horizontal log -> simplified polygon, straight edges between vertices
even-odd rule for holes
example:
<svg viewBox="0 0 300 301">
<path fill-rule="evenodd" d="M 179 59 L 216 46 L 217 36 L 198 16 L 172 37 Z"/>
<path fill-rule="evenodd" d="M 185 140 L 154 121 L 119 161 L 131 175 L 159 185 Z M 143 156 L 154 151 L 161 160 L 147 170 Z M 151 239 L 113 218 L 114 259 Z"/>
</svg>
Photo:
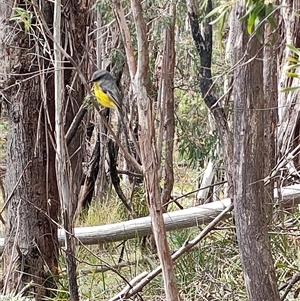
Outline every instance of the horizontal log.
<svg viewBox="0 0 300 301">
<path fill-rule="evenodd" d="M 149 216 L 127 221 L 106 225 L 87 227 L 82 227 L 74 228 L 75 236 L 79 243 L 86 245 L 90 245 L 108 242 L 112 242 L 124 240 L 137 237 L 142 237 L 151 234 L 151 218 Z M 230 199 L 226 199 L 214 202 L 178 211 L 170 212 L 163 215 L 167 231 L 182 229 L 202 224 L 210 221 L 213 219 L 230 204 Z M 64 245 L 64 229 L 58 229 L 58 237 L 60 245 Z M 0 253 L 3 253 L 4 242 L 4 238 L 0 238 Z"/>
<path fill-rule="evenodd" d="M 87 227 L 74 228 L 75 235 L 79 243 L 86 245 L 98 244 L 108 242 L 113 242 L 137 237 L 141 237 L 146 235 L 151 234 L 151 219 L 148 215 L 148 217 L 139 218 L 132 220 L 106 225 Z M 191 227 L 206 223 L 213 219 L 222 211 L 230 205 L 230 199 L 224 199 L 215 202 L 177 211 L 166 213 L 163 215 L 167 232 L 168 231 L 182 229 Z M 285 187 L 281 190 L 282 200 L 278 200 L 278 192 L 276 188 L 274 191 L 275 202 L 283 202 L 284 206 L 290 204 L 294 205 L 300 203 L 300 184 L 297 184 Z M 59 241 L 62 246 L 64 243 L 64 230 L 59 228 L 58 233 Z M 0 238 L 0 253 L 2 253 L 4 245 L 4 238 Z"/>
<path fill-rule="evenodd" d="M 139 218 L 132 220 L 106 225 L 87 227 L 75 228 L 75 237 L 81 242 L 88 245 L 109 242 L 113 242 L 138 237 L 142 237 L 152 233 L 151 226 L 151 219 L 149 215 L 148 217 Z M 223 210 L 230 205 L 230 199 L 224 199 L 224 200 L 211 203 L 178 211 L 171 212 L 163 214 L 166 230 L 169 231 L 187 228 L 209 222 L 217 216 Z M 64 236 L 64 230 L 59 230 L 59 240 Z"/>
</svg>

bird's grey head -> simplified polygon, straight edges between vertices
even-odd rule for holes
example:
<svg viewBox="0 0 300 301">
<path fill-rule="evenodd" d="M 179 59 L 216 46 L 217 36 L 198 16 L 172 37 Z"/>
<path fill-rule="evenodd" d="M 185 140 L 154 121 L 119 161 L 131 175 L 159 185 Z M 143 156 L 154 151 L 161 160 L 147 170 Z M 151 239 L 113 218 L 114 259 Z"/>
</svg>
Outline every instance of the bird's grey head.
<svg viewBox="0 0 300 301">
<path fill-rule="evenodd" d="M 98 70 L 94 72 L 91 78 L 90 82 L 96 82 L 102 79 L 113 79 L 112 75 L 106 70 Z"/>
</svg>

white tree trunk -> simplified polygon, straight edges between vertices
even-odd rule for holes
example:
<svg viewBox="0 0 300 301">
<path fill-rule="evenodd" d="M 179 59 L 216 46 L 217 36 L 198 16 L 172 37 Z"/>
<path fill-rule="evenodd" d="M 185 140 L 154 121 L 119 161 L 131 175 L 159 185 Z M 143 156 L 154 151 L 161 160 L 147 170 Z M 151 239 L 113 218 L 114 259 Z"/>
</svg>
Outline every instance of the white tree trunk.
<svg viewBox="0 0 300 301">
<path fill-rule="evenodd" d="M 208 195 L 210 188 L 209 186 L 212 184 L 213 178 L 215 173 L 214 162 L 210 159 L 207 165 L 203 175 L 200 187 L 199 186 L 200 189 L 197 194 L 196 198 L 197 204 L 201 204 L 204 203 L 208 196 Z M 203 188 L 206 187 L 208 188 Z"/>
</svg>

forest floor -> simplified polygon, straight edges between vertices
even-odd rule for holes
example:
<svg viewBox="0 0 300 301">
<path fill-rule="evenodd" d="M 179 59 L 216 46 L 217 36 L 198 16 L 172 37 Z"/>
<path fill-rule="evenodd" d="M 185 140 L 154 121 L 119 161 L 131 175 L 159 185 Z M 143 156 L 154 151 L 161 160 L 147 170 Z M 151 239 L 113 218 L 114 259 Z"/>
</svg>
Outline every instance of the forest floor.
<svg viewBox="0 0 300 301">
<path fill-rule="evenodd" d="M 238 248 L 235 238 L 234 228 L 231 220 L 224 221 L 194 248 L 176 261 L 175 268 L 178 286 L 183 300 L 231 300 L 240 301 L 247 300 Z M 122 290 L 127 285 L 122 279 L 123 276 L 128 282 L 143 271 L 149 272 L 159 265 L 158 259 L 147 244 L 143 246 L 141 240 L 132 239 L 127 241 L 88 247 L 79 247 L 77 251 L 80 293 L 84 300 L 108 300 Z M 300 247 L 296 231 L 299 223 L 299 212 L 292 215 L 282 213 L 282 221 L 270 225 L 270 237 L 279 286 L 287 282 L 293 275 L 299 271 L 300 263 Z M 99 225 L 99 216 L 111 217 L 110 221 L 104 221 L 111 223 L 116 221 L 118 214 L 121 219 L 124 211 L 115 199 L 116 203 L 112 201 L 108 204 L 93 205 L 83 225 L 92 224 L 95 218 Z M 171 250 L 174 251 L 181 247 L 186 241 L 194 238 L 205 225 L 167 233 Z M 162 277 L 159 276 L 146 286 L 141 294 L 143 300 L 164 300 Z M 297 283 L 285 300 L 297 300 L 300 291 L 300 287 Z M 114 268 L 107 271 L 107 264 Z"/>
</svg>

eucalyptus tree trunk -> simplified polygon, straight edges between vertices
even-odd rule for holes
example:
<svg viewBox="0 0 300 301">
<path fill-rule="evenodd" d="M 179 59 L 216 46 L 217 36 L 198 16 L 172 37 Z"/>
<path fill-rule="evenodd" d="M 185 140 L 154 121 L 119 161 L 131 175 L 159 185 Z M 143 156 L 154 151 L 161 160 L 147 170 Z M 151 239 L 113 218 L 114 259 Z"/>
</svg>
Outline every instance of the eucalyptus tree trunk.
<svg viewBox="0 0 300 301">
<path fill-rule="evenodd" d="M 235 36 L 239 37 L 233 46 L 233 61 L 237 66 L 234 72 L 234 189 L 234 202 L 236 230 L 248 299 L 252 301 L 275 301 L 280 300 L 277 286 L 274 266 L 268 234 L 266 212 L 266 203 L 269 199 L 264 187 L 265 166 L 265 154 L 267 150 L 264 137 L 265 125 L 264 114 L 263 59 L 263 52 L 262 47 L 256 35 L 249 36 L 246 30 L 244 21 L 239 20 L 245 13 L 245 1 L 240 1 L 235 4 L 233 13 L 235 17 L 231 27 L 235 32 Z"/>
<path fill-rule="evenodd" d="M 132 9 L 137 33 L 139 60 L 137 66 L 137 70 L 134 76 L 134 92 L 137 98 L 140 129 L 140 136 L 139 140 L 141 160 L 148 205 L 152 223 L 152 229 L 156 244 L 158 256 L 162 267 L 162 273 L 164 281 L 165 292 L 167 301 L 179 301 L 180 297 L 177 286 L 174 271 L 173 264 L 168 244 L 165 226 L 163 218 L 162 197 L 159 181 L 159 167 L 155 142 L 154 111 L 154 107 L 152 102 L 147 93 L 146 84 L 146 80 L 148 72 L 149 56 L 147 38 L 146 23 L 143 17 L 142 4 L 137 0 L 132 1 Z"/>
<path fill-rule="evenodd" d="M 59 193 L 61 208 L 61 217 L 65 231 L 65 256 L 67 268 L 67 274 L 69 283 L 70 301 L 79 301 L 76 271 L 75 244 L 73 233 L 73 219 L 76 207 L 75 206 L 75 193 L 72 168 L 71 167 L 71 162 L 65 137 L 64 120 L 65 108 L 64 85 L 63 58 L 61 49 L 62 47 L 62 4 L 61 0 L 57 0 L 54 4 L 53 40 L 54 44 L 54 80 L 55 84 L 54 89 L 55 115 L 55 132 L 56 160 L 55 164 L 56 170 L 57 182 Z"/>
<path fill-rule="evenodd" d="M 263 56 L 264 56 L 263 64 L 264 96 L 264 105 L 266 109 L 264 112 L 264 139 L 266 147 L 264 158 L 264 177 L 268 177 L 269 175 L 276 165 L 277 151 L 277 135 L 278 113 L 277 104 L 278 106 L 278 86 L 277 63 L 277 50 L 280 44 L 278 30 L 273 29 L 270 24 L 265 24 L 265 44 Z M 266 199 L 266 211 L 270 221 L 273 213 L 274 197 L 274 186 L 275 180 L 270 178 L 270 180 L 265 189 L 267 190 Z M 278 20 L 277 14 L 273 16 Z"/>
<path fill-rule="evenodd" d="M 149 73 L 149 55 L 147 29 L 141 2 L 137 0 L 131 2 L 132 13 L 137 37 L 137 51 L 138 55 L 136 60 L 129 30 L 120 1 L 116 0 L 114 3 L 114 10 L 116 17 L 122 36 L 128 64 L 132 86 L 133 93 L 136 98 L 138 107 L 139 133 L 139 140 L 140 156 L 148 205 L 151 218 L 153 235 L 154 235 L 158 256 L 161 264 L 166 298 L 167 301 L 179 301 L 180 298 L 176 282 L 172 260 L 167 240 L 165 224 L 163 219 L 162 195 L 160 186 L 159 163 L 157 150 L 161 147 L 156 145 L 155 116 L 154 104 L 147 91 L 147 77 Z M 174 57 L 174 41 L 170 36 L 174 30 L 175 4 L 171 2 L 170 11 L 171 12 L 170 20 L 172 20 L 169 33 L 166 32 L 166 36 L 170 44 L 170 49 L 163 54 L 170 56 L 165 59 L 171 59 L 171 78 L 174 71 L 172 69 Z M 168 128 L 167 132 L 172 136 L 174 129 L 172 122 L 173 98 L 169 98 L 165 103 L 166 107 L 169 111 L 167 116 Z M 165 194 L 163 198 L 168 199 L 173 184 L 172 173 L 170 179 L 164 188 Z M 171 154 L 167 154 L 167 160 L 168 168 L 172 168 L 171 158 Z M 172 153 L 172 149 L 168 143 L 167 147 L 168 151 Z M 169 87 L 165 86 L 166 92 L 171 90 Z M 163 74 L 164 80 L 167 75 Z M 172 80 L 168 81 L 169 85 Z"/>
<path fill-rule="evenodd" d="M 54 90 L 54 84 L 53 79 L 48 73 L 40 70 L 47 67 L 48 62 L 43 60 L 43 51 L 30 35 L 34 31 L 31 27 L 26 29 L 22 23 L 11 19 L 14 15 L 12 8 L 17 5 L 25 10 L 33 10 L 32 5 L 24 6 L 23 1 L 0 1 L 0 61 L 1 87 L 3 99 L 7 103 L 9 116 L 7 168 L 6 180 L 7 188 L 7 197 L 5 201 L 5 247 L 3 255 L 4 294 L 22 292 L 27 295 L 33 295 L 38 301 L 44 296 L 50 296 L 49 289 L 55 286 L 54 278 L 57 274 L 58 245 L 57 236 L 57 227 L 53 222 L 57 221 L 59 202 L 54 165 L 54 149 L 47 135 L 53 125 L 54 103 L 46 100 L 44 92 L 48 90 Z M 49 11 L 50 2 L 45 2 L 41 4 L 45 12 Z M 47 20 L 52 20 L 51 14 L 46 16 Z"/>
<path fill-rule="evenodd" d="M 160 117 L 157 142 L 157 150 L 159 167 L 159 178 L 163 178 L 163 187 L 161 199 L 162 205 L 164 205 L 170 200 L 174 182 L 173 157 L 175 125 L 175 117 L 174 92 L 173 94 L 174 86 L 175 55 L 175 27 L 176 5 L 171 2 L 169 9 L 168 16 L 170 19 L 170 23 L 164 32 L 164 44 L 162 54 L 162 61 L 159 77 L 159 102 L 158 109 Z M 164 208 L 165 212 L 167 209 L 165 206 Z M 163 156 L 165 160 L 161 160 Z"/>
<path fill-rule="evenodd" d="M 7 198 L 5 203 L 6 215 L 5 248 L 3 255 L 4 293 L 22 293 L 33 296 L 38 300 L 50 296 L 49 289 L 54 287 L 58 269 L 58 253 L 57 228 L 60 199 L 58 193 L 55 168 L 54 129 L 55 112 L 54 99 L 55 83 L 54 85 L 53 64 L 53 3 L 46 1 L 0 1 L 0 8 L 0 59 L 1 87 L 3 98 L 7 102 L 9 115 L 7 170 L 6 180 L 7 184 Z M 89 8 L 79 1 L 61 1 L 64 11 L 61 31 L 63 44 L 62 49 L 65 70 L 61 78 L 62 84 L 61 92 L 66 100 L 60 126 L 64 128 L 61 134 L 66 133 L 72 123 L 68 139 L 61 135 L 61 139 L 66 140 L 73 176 L 72 186 L 73 200 L 68 217 L 72 222 L 81 176 L 82 125 L 79 121 L 74 128 L 73 120 L 79 119 L 74 117 L 83 101 L 85 89 L 82 84 L 82 73 L 78 66 L 84 54 L 83 40 L 86 36 L 86 14 Z M 68 33 L 65 39 L 63 33 Z"/>
</svg>

